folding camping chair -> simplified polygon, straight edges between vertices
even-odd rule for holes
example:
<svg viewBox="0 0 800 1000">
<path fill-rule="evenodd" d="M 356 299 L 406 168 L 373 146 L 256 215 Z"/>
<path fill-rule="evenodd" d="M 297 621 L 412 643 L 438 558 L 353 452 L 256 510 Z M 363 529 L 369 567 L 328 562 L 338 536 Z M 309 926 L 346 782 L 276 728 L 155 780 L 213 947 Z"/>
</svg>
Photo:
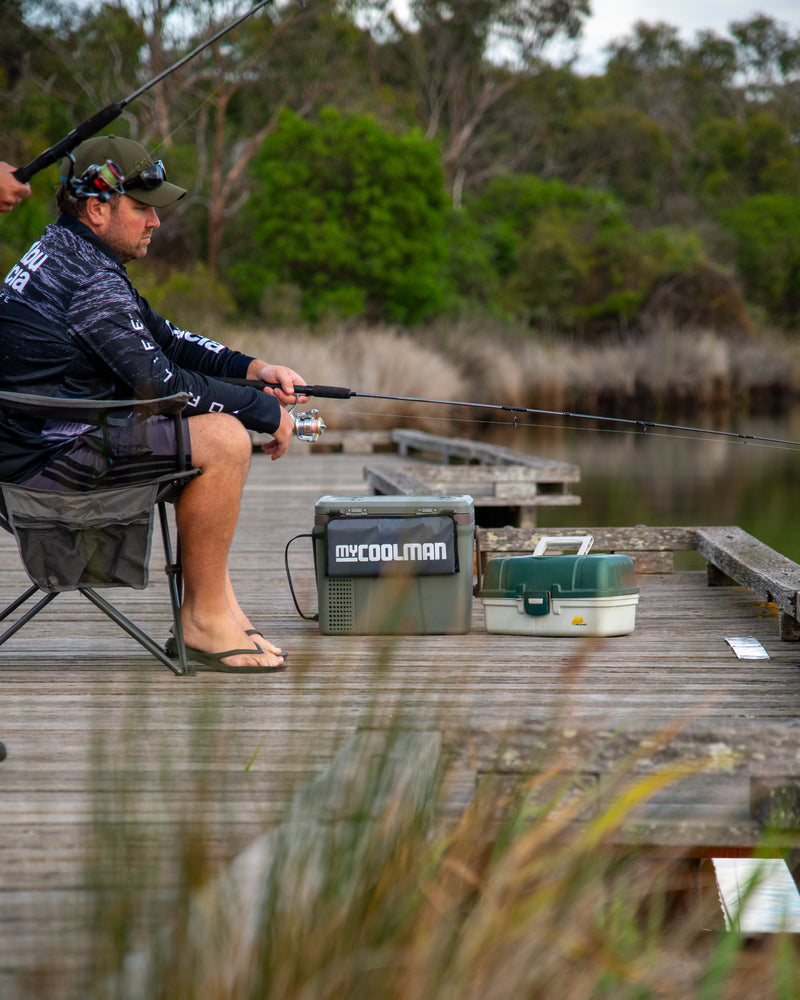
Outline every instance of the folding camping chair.
<svg viewBox="0 0 800 1000">
<path fill-rule="evenodd" d="M 0 482 L 0 527 L 14 534 L 21 558 L 32 585 L 0 612 L 0 622 L 6 619 L 37 594 L 43 595 L 0 636 L 0 647 L 64 591 L 78 591 L 178 676 L 194 673 L 187 660 L 180 615 L 181 577 L 179 549 L 174 558 L 166 505 L 177 498 L 181 486 L 200 472 L 188 467 L 180 414 L 191 397 L 186 392 L 155 400 L 77 400 L 0 392 L 0 410 L 11 411 L 19 418 L 66 420 L 100 426 L 123 420 L 143 419 L 155 413 L 173 418 L 178 445 L 175 471 L 139 485 L 89 492 L 55 492 L 27 489 L 23 485 Z M 144 589 L 149 585 L 149 559 L 154 513 L 158 509 L 178 660 L 169 657 L 163 647 L 99 593 L 98 588 L 121 587 Z"/>
</svg>

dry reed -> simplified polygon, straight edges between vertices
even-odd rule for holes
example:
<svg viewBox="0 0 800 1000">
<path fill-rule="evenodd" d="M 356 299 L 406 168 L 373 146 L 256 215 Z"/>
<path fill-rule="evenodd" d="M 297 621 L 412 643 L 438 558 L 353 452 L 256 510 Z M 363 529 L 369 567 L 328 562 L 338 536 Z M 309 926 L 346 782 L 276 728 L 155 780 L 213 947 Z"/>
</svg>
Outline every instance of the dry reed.
<svg viewBox="0 0 800 1000">
<path fill-rule="evenodd" d="M 311 384 L 343 385 L 359 392 L 586 412 L 621 413 L 646 403 L 649 412 L 690 413 L 712 407 L 736 407 L 753 412 L 769 412 L 796 399 L 800 388 L 800 353 L 788 342 L 725 339 L 710 331 L 659 328 L 644 336 L 608 338 L 593 345 L 564 338 L 513 335 L 496 331 L 457 328 L 414 333 L 396 329 L 361 327 L 339 327 L 325 336 L 304 331 L 231 330 L 221 339 L 246 352 L 295 367 Z M 325 420 L 331 428 L 380 429 L 413 421 L 414 426 L 443 431 L 460 413 L 415 403 L 358 399 L 343 402 L 325 401 Z M 477 420 L 490 415 L 479 411 L 472 414 Z"/>
<path fill-rule="evenodd" d="M 689 762 L 637 777 L 629 760 L 600 785 L 548 750 L 528 761 L 529 772 L 513 779 L 490 766 L 482 770 L 469 806 L 454 813 L 448 795 L 449 755 L 436 754 L 437 736 L 412 731 L 400 716 L 377 729 L 308 788 L 299 790 L 283 819 L 220 876 L 202 817 L 215 810 L 201 773 L 180 773 L 181 797 L 174 796 L 177 777 L 166 772 L 157 803 L 171 815 L 169 853 L 156 849 L 166 816 L 156 815 L 152 832 L 146 823 L 154 802 L 141 803 L 145 818 L 136 823 L 122 773 L 96 820 L 90 871 L 100 876 L 93 940 L 94 972 L 86 1000 L 426 1000 L 506 1000 L 510 997 L 571 1000 L 794 1000 L 800 988 L 800 967 L 795 939 L 777 934 L 752 948 L 736 932 L 725 932 L 713 882 L 704 886 L 700 868 L 687 862 L 655 860 L 623 844 L 622 829 L 635 810 L 663 788 L 698 769 Z M 206 758 L 214 728 L 212 709 L 191 741 Z M 106 790 L 110 759 L 98 748 Z M 194 799 L 199 804 L 188 817 L 180 804 Z M 116 755 L 126 757 L 117 733 Z M 121 874 L 126 885 L 113 891 Z"/>
</svg>

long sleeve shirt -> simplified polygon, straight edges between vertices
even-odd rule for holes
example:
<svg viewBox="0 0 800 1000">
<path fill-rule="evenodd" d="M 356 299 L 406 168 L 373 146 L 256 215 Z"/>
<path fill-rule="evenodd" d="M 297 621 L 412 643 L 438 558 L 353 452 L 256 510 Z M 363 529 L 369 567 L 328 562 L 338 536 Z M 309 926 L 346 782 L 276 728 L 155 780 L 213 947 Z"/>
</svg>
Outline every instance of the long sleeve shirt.
<svg viewBox="0 0 800 1000">
<path fill-rule="evenodd" d="M 271 432 L 280 425 L 280 405 L 272 395 L 221 381 L 221 377 L 244 378 L 252 358 L 208 338 L 179 328 L 154 311 L 133 285 L 116 253 L 80 221 L 62 214 L 12 269 L 0 289 L 0 389 L 59 397 L 98 399 L 157 398 L 184 391 L 191 395 L 186 415 L 214 412 L 232 412 L 249 430 Z M 84 429 L 79 425 L 57 426 L 0 413 L 0 480 L 20 482 L 32 476 L 63 451 Z"/>
</svg>

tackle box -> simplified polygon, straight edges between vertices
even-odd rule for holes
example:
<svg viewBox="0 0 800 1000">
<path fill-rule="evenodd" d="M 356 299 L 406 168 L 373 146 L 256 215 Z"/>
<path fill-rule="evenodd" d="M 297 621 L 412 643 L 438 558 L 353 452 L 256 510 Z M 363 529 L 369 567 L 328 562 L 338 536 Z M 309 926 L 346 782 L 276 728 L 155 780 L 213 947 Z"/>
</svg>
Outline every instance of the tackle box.
<svg viewBox="0 0 800 1000">
<path fill-rule="evenodd" d="M 471 496 L 322 496 L 315 505 L 313 540 L 320 631 L 325 634 L 465 634 L 471 626 L 475 524 L 474 502 Z"/>
<path fill-rule="evenodd" d="M 617 636 L 632 633 L 640 591 L 636 585 L 633 560 L 627 555 L 589 553 L 593 540 L 591 535 L 577 536 L 549 536 L 541 538 L 533 555 L 493 559 L 487 563 L 479 596 L 484 606 L 486 630 L 493 633 L 551 636 Z M 546 554 L 547 547 L 556 545 L 561 548 L 579 545 L 577 554 Z"/>
</svg>

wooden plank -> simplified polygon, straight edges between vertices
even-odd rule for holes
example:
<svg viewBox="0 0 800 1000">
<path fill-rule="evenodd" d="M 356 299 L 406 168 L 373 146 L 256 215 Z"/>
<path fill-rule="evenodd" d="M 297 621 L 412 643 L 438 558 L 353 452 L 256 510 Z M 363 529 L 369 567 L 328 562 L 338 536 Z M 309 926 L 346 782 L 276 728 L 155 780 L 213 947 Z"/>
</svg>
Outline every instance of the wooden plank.
<svg viewBox="0 0 800 1000">
<path fill-rule="evenodd" d="M 423 496 L 428 495 L 429 486 L 424 480 L 399 468 L 384 466 L 377 467 L 371 466 L 364 468 L 364 476 L 371 491 L 376 494 L 385 495 Z"/>
<path fill-rule="evenodd" d="M 463 439 L 440 436 L 421 431 L 397 429 L 392 431 L 392 439 L 397 445 L 401 456 L 416 452 L 440 455 L 446 463 L 453 456 L 468 462 L 489 465 L 522 465 L 541 468 L 560 465 L 565 474 L 573 474 L 575 467 L 562 463 L 554 463 L 548 459 L 530 455 L 507 448 Z"/>
<path fill-rule="evenodd" d="M 471 729 L 469 743 L 477 771 L 526 775 L 555 760 L 564 772 L 583 769 L 600 774 L 612 774 L 622 770 L 629 774 L 648 775 L 673 766 L 687 765 L 687 775 L 693 772 L 753 777 L 800 772 L 797 744 L 797 727 L 751 719 L 739 720 L 688 721 L 680 727 L 666 725 L 661 728 L 633 725 L 623 731 L 611 726 L 584 724 L 559 725 L 531 718 L 521 725 L 507 728 L 501 735 L 496 729 Z"/>
<path fill-rule="evenodd" d="M 418 462 L 413 465 L 399 466 L 405 471 L 424 478 L 434 478 L 443 483 L 452 482 L 456 483 L 467 479 L 476 483 L 536 483 L 561 484 L 580 481 L 580 472 L 577 466 L 570 466 L 559 463 L 549 463 L 536 466 L 525 464 L 454 466 Z"/>
<path fill-rule="evenodd" d="M 764 601 L 773 603 L 784 613 L 796 621 L 798 613 L 798 590 L 800 586 L 800 566 L 736 526 L 724 527 L 711 527 L 697 530 L 697 550 L 717 569 L 730 579 L 745 587 Z"/>
<path fill-rule="evenodd" d="M 707 734 L 696 748 L 702 762 L 736 761 L 735 766 L 666 788 L 615 833 L 620 842 L 659 846 L 667 850 L 753 848 L 765 833 L 750 811 L 751 780 L 779 787 L 800 770 L 796 752 L 800 701 L 796 649 L 777 639 L 778 610 L 742 587 L 708 588 L 704 571 L 643 576 L 634 632 L 626 637 L 596 641 L 487 634 L 481 601 L 473 600 L 470 632 L 456 636 L 322 636 L 316 623 L 299 618 L 288 590 L 283 560 L 288 539 L 313 529 L 315 501 L 322 495 L 364 496 L 363 455 L 314 454 L 298 441 L 277 465 L 254 454 L 231 558 L 232 576 L 240 601 L 257 624 L 290 652 L 289 670 L 280 675 L 174 677 L 86 602 L 65 594 L 0 649 L 0 738 L 9 750 L 0 767 L 3 795 L 0 835 L 0 996 L 24 1000 L 47 994 L 49 1000 L 88 995 L 92 917 L 101 901 L 116 898 L 159 868 L 153 900 L 178 892 L 177 831 L 194 831 L 198 843 L 220 867 L 284 820 L 293 798 L 329 768 L 338 752 L 359 729 L 390 727 L 443 732 L 460 765 L 452 800 L 453 820 L 499 752 L 509 750 L 521 774 L 539 752 L 524 735 L 532 720 L 561 733 L 557 744 L 580 772 L 614 775 L 610 755 L 606 772 L 591 771 L 609 733 L 640 734 L 641 740 L 628 746 L 640 774 L 669 760 L 668 746 L 690 758 L 692 732 Z M 653 553 L 694 548 L 694 528 L 590 528 L 597 550 Z M 158 539 L 154 540 L 151 588 L 120 595 L 120 605 L 154 634 L 167 636 L 169 614 Z M 293 580 L 303 607 L 317 607 L 312 545 L 307 540 L 292 547 Z M 7 602 L 26 582 L 11 537 L 0 533 L 0 601 Z M 565 531 L 549 529 L 482 529 L 484 543 L 531 553 L 539 535 Z M 770 660 L 737 660 L 724 638 L 730 635 L 752 635 L 767 648 Z M 89 885 L 86 871 L 100 861 L 101 886 Z M 686 742 L 664 741 L 663 733 L 686 730 Z M 107 854 L 96 854 L 101 833 L 112 839 Z M 122 843 L 141 847 L 129 857 L 119 851 Z M 398 456 L 386 455 L 386 464 L 409 465 Z"/>
<path fill-rule="evenodd" d="M 542 506 L 576 506 L 581 504 L 581 496 L 564 492 L 543 492 L 535 487 L 528 489 L 513 485 L 497 484 L 492 497 L 497 505 Z"/>
<path fill-rule="evenodd" d="M 567 533 L 571 535 L 591 534 L 594 539 L 593 550 L 605 552 L 662 552 L 691 551 L 697 548 L 696 535 L 697 529 L 693 527 L 655 527 L 640 525 L 633 527 L 571 527 Z M 539 528 L 532 530 L 514 528 L 495 528 L 482 531 L 482 546 L 489 552 L 532 552 L 541 538 L 566 533 L 560 528 Z"/>
<path fill-rule="evenodd" d="M 417 495 L 427 496 L 472 495 L 477 507 L 524 507 L 580 505 L 580 496 L 560 492 L 542 492 L 534 481 L 527 488 L 524 484 L 496 482 L 490 478 L 473 479 L 472 472 L 479 467 L 459 467 L 452 470 L 461 474 L 444 479 L 439 476 L 440 467 L 431 468 L 421 465 L 412 469 L 408 467 L 368 466 L 364 468 L 364 476 L 373 492 L 382 494 Z"/>
<path fill-rule="evenodd" d="M 329 452 L 352 454 L 386 453 L 397 450 L 389 431 L 357 431 L 351 430 L 337 431 L 326 430 L 323 436 L 314 442 L 310 442 L 308 446 L 311 453 L 318 454 Z"/>
<path fill-rule="evenodd" d="M 594 537 L 593 551 L 608 552 L 628 555 L 632 558 L 637 574 L 673 572 L 674 564 L 673 552 L 678 551 L 693 551 L 696 547 L 696 528 L 666 527 L 650 527 L 641 525 L 634 527 L 602 527 L 570 528 L 569 534 L 590 534 Z M 539 528 L 531 529 L 504 527 L 500 528 L 481 528 L 480 538 L 482 571 L 489 559 L 501 557 L 531 555 L 542 537 L 563 534 L 563 530 L 554 528 Z"/>
</svg>

